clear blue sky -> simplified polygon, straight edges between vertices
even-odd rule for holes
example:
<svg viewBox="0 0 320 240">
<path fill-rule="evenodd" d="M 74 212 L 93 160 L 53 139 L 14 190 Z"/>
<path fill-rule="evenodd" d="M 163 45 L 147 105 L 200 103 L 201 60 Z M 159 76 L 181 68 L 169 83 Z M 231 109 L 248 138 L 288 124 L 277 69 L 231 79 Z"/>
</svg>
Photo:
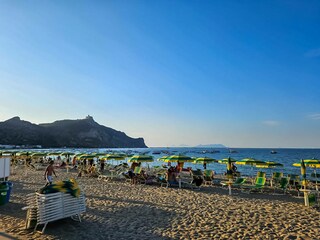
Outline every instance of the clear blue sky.
<svg viewBox="0 0 320 240">
<path fill-rule="evenodd" d="M 173 1 L 169 0 L 141 1 L 128 0 L 124 1 L 15 1 L 0 1 L 0 121 L 16 116 L 34 123 L 51 122 L 58 119 L 79 119 L 91 114 L 98 123 L 126 132 L 130 137 L 144 137 L 147 146 L 168 146 L 184 144 L 191 145 L 215 143 L 221 143 L 231 147 L 320 147 L 320 1 Z"/>
</svg>

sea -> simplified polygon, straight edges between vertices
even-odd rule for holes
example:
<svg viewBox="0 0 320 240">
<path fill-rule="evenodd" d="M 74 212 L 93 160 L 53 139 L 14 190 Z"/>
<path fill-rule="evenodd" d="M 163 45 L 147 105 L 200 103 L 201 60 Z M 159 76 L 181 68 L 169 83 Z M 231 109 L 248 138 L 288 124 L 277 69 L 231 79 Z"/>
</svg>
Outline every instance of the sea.
<svg viewBox="0 0 320 240">
<path fill-rule="evenodd" d="M 171 147 L 154 147 L 150 148 L 124 148 L 110 149 L 106 148 L 94 149 L 48 149 L 45 151 L 69 151 L 77 153 L 104 153 L 115 152 L 131 154 L 147 154 L 153 156 L 155 161 L 151 163 L 142 163 L 147 167 L 160 166 L 167 163 L 156 160 L 164 156 L 181 154 L 192 157 L 210 157 L 218 160 L 230 157 L 239 160 L 246 158 L 253 158 L 264 161 L 274 161 L 283 164 L 283 167 L 269 168 L 260 169 L 253 166 L 237 165 L 238 169 L 243 176 L 254 176 L 259 171 L 265 171 L 269 176 L 275 171 L 284 173 L 285 174 L 300 174 L 300 167 L 293 167 L 293 163 L 300 162 L 301 159 L 320 159 L 320 149 L 297 149 L 291 148 L 287 149 L 283 148 L 274 149 L 264 148 L 234 148 L 230 149 L 226 148 L 195 148 L 181 147 L 177 148 Z M 215 171 L 216 174 L 224 174 L 226 171 L 226 164 L 215 163 L 207 164 L 207 169 L 211 169 Z M 183 167 L 192 167 L 192 169 L 203 169 L 202 164 L 185 163 Z M 317 169 L 307 168 L 307 174 L 308 178 L 312 176 L 310 175 Z M 127 159 L 120 161 L 110 161 L 114 164 L 118 164 L 129 160 Z M 277 152 L 272 155 L 271 151 Z"/>
</svg>

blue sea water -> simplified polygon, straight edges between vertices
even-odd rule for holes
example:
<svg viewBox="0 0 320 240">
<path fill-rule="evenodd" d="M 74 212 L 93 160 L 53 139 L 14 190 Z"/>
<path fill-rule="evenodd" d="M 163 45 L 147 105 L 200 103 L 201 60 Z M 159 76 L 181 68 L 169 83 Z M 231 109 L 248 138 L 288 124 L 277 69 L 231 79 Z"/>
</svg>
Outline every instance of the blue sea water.
<svg viewBox="0 0 320 240">
<path fill-rule="evenodd" d="M 205 156 L 220 160 L 221 159 L 229 157 L 239 160 L 246 158 L 254 158 L 259 160 L 268 161 L 274 161 L 282 164 L 285 166 L 269 169 L 260 169 L 251 166 L 237 165 L 239 171 L 244 175 L 255 175 L 257 171 L 264 171 L 270 174 L 274 171 L 281 171 L 287 174 L 300 174 L 300 168 L 292 166 L 293 163 L 300 162 L 301 159 L 313 159 L 311 158 L 320 159 L 320 149 L 269 149 L 263 148 L 259 149 L 255 148 L 236 148 L 231 150 L 237 151 L 234 153 L 230 153 L 228 149 L 215 149 L 220 152 L 212 153 L 210 152 L 214 149 L 203 148 L 168 148 L 170 149 L 162 148 L 151 148 L 150 153 L 156 151 L 167 150 L 171 151 L 178 151 L 174 153 L 179 153 L 184 154 L 191 157 L 203 157 Z M 223 174 L 226 170 L 226 165 L 217 163 L 207 164 L 207 169 L 213 169 L 218 174 Z M 203 169 L 203 166 L 190 163 L 186 163 L 184 167 L 189 167 Z M 309 176 L 313 171 L 315 169 L 309 169 L 308 167 L 307 172 Z M 161 165 L 162 162 L 155 162 L 156 165 Z M 276 154 L 271 154 L 272 150 L 276 151 Z M 166 154 L 157 155 L 157 159 L 158 158 Z"/>
<path fill-rule="evenodd" d="M 146 165 L 153 166 L 159 166 L 166 163 L 156 160 L 164 155 L 183 154 L 192 157 L 210 157 L 218 160 L 229 157 L 229 156 L 235 159 L 240 160 L 244 158 L 253 158 L 265 161 L 274 161 L 282 164 L 285 166 L 269 169 L 259 169 L 255 167 L 239 165 L 237 166 L 242 175 L 246 175 L 255 176 L 257 171 L 266 171 L 268 176 L 275 171 L 280 171 L 286 174 L 300 174 L 300 168 L 292 166 L 293 163 L 300 162 L 301 159 L 313 159 L 311 158 L 320 159 L 320 149 L 274 149 L 260 148 L 262 149 L 254 148 L 233 148 L 233 150 L 237 152 L 231 154 L 227 148 L 214 149 L 210 148 L 171 148 L 150 148 L 132 149 L 128 148 L 118 149 L 59 149 L 62 151 L 85 152 L 89 153 L 96 152 L 123 152 L 135 154 L 140 154 L 144 153 L 153 156 L 155 160 L 153 163 L 145 163 Z M 207 165 L 207 169 L 213 169 L 218 174 L 223 174 L 226 170 L 226 164 L 212 163 Z M 203 169 L 203 166 L 199 164 L 185 163 L 184 167 L 189 167 Z M 314 170 L 314 169 L 307 168 L 307 174 L 310 178 L 310 175 Z M 276 151 L 276 154 L 271 154 L 272 149 Z M 216 153 L 212 150 L 218 151 Z M 113 162 L 118 164 L 119 162 Z"/>
</svg>

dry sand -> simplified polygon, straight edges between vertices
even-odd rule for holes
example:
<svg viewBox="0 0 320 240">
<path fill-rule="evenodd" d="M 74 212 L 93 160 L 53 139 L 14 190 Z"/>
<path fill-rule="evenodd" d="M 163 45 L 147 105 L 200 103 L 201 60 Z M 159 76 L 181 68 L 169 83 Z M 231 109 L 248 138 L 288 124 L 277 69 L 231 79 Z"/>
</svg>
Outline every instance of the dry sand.
<svg viewBox="0 0 320 240">
<path fill-rule="evenodd" d="M 203 187 L 199 190 L 168 188 L 151 185 L 133 185 L 129 183 L 116 181 L 108 182 L 99 181 L 95 178 L 80 178 L 78 181 L 86 195 L 87 212 L 82 215 L 82 222 L 76 222 L 69 218 L 49 223 L 44 234 L 24 229 L 26 212 L 20 209 L 25 206 L 25 195 L 38 189 L 44 185 L 43 171 L 29 171 L 26 176 L 22 170 L 15 170 L 15 174 L 10 177 L 14 185 L 10 203 L 0 207 L 0 230 L 0 240 L 6 233 L 18 239 L 155 239 L 306 239 L 320 239 L 320 213 L 318 209 L 308 208 L 303 205 L 303 199 L 293 197 L 289 195 L 284 196 L 261 193 L 254 193 L 250 194 L 233 191 L 235 195 L 229 197 L 227 190 L 220 187 L 208 186 Z M 63 170 L 57 170 L 59 180 L 75 177 L 75 173 L 67 173 Z"/>
</svg>

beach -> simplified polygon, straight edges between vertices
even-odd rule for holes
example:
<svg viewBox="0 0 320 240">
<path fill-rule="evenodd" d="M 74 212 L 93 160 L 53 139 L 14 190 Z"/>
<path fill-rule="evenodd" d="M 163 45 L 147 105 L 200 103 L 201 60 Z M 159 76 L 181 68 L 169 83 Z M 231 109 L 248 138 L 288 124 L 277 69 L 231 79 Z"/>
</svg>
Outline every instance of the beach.
<svg viewBox="0 0 320 240">
<path fill-rule="evenodd" d="M 228 196 L 228 190 L 219 186 L 203 186 L 199 189 L 190 189 L 168 188 L 155 185 L 147 185 L 141 184 L 133 185 L 124 181 L 100 181 L 96 178 L 82 177 L 77 180 L 86 197 L 86 212 L 82 216 L 82 221 L 78 222 L 68 218 L 49 223 L 44 234 L 40 233 L 41 227 L 34 234 L 32 230 L 24 230 L 26 214 L 21 208 L 25 206 L 26 194 L 33 192 L 44 186 L 43 171 L 34 171 L 28 170 L 26 175 L 23 169 L 16 168 L 10 178 L 14 185 L 11 196 L 10 203 L 0 207 L 0 228 L 3 233 L 0 238 L 6 234 L 17 239 L 166 239 L 320 239 L 320 214 L 319 209 L 304 207 L 303 198 L 299 198 L 288 195 L 265 193 L 244 193 L 233 189 L 233 195 Z M 58 181 L 77 177 L 75 172 L 69 173 L 65 170 L 57 169 Z"/>
</svg>

